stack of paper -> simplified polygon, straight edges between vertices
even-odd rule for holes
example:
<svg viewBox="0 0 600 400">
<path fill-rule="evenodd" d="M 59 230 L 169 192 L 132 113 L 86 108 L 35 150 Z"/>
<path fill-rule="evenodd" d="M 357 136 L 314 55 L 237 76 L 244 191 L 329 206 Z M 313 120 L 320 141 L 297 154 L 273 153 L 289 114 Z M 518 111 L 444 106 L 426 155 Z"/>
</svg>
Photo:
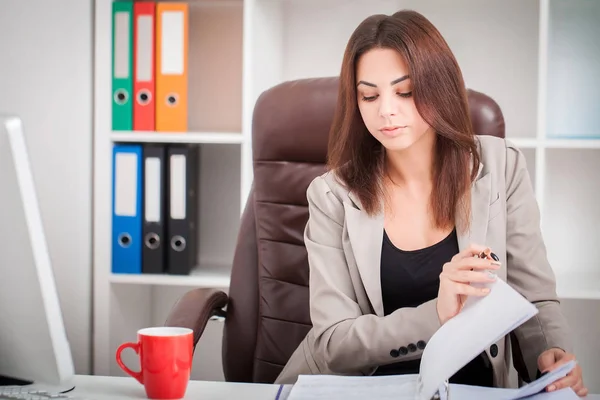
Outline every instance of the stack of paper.
<svg viewBox="0 0 600 400">
<path fill-rule="evenodd" d="M 290 389 L 286 387 L 279 397 L 279 400 L 364 400 L 368 399 L 389 400 L 414 400 L 418 397 L 416 389 L 417 375 L 378 376 L 368 377 L 324 375 L 301 375 L 296 384 Z M 575 364 L 573 362 L 564 365 L 561 369 L 519 389 L 504 389 L 450 384 L 448 393 L 440 392 L 440 400 L 519 400 L 523 399 L 532 400 L 580 400 L 578 396 L 569 388 L 553 392 L 544 392 L 545 387 L 571 370 Z"/>
</svg>

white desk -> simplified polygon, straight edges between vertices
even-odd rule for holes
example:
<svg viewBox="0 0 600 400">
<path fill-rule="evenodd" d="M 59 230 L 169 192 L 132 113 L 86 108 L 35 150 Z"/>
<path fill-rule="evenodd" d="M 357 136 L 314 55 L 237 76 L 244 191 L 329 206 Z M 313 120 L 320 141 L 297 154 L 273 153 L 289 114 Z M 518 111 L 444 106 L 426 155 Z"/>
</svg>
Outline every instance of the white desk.
<svg viewBox="0 0 600 400">
<path fill-rule="evenodd" d="M 132 378 L 77 375 L 73 382 L 76 386 L 75 390 L 67 394 L 69 395 L 92 400 L 118 400 L 147 399 L 142 385 Z M 280 385 L 199 381 L 190 381 L 184 399 L 205 400 L 235 399 L 254 400 L 274 400 Z M 588 395 L 584 400 L 600 400 L 600 395 Z"/>
<path fill-rule="evenodd" d="M 93 400 L 116 400 L 147 399 L 143 386 L 133 378 L 77 375 L 74 379 L 75 390 L 66 394 L 73 396 Z M 274 400 L 280 385 L 240 383 L 197 381 L 190 381 L 184 399 L 205 400 L 235 399 L 256 400 Z"/>
</svg>

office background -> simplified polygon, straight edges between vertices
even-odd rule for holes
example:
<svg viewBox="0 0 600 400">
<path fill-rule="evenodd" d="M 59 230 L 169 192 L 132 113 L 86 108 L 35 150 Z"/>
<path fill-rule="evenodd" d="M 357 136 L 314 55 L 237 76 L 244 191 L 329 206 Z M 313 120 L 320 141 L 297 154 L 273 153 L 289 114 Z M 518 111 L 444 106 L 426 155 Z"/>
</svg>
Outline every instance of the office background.
<svg viewBox="0 0 600 400">
<path fill-rule="evenodd" d="M 97 32 L 109 32 L 110 26 L 97 27 L 97 8 L 110 3 L 100 0 L 75 0 L 35 1 L 9 0 L 2 3 L 0 17 L 0 110 L 21 115 L 23 121 L 66 326 L 78 373 L 93 373 L 97 358 L 107 361 L 99 369 L 101 373 L 122 374 L 114 362 L 114 352 L 93 357 L 95 339 L 106 342 L 110 350 L 122 341 L 135 339 L 135 323 L 161 324 L 176 298 L 191 287 L 185 285 L 153 285 L 103 282 L 106 296 L 113 296 L 109 326 L 94 326 L 92 298 L 98 299 L 97 281 L 93 286 L 93 224 L 93 204 L 98 201 L 98 187 L 94 193 L 93 167 L 98 155 L 94 140 L 99 126 L 95 82 L 98 64 Z M 281 69 L 276 79 L 334 75 L 338 71 L 344 44 L 353 28 L 367 15 L 377 12 L 391 13 L 401 8 L 414 8 L 422 12 L 438 26 L 457 55 L 469 87 L 489 94 L 501 104 L 507 121 L 507 135 L 522 145 L 529 162 L 533 181 L 540 161 L 536 156 L 537 109 L 538 103 L 538 60 L 539 2 L 531 0 L 462 0 L 449 3 L 438 1 L 402 1 L 316 0 L 286 1 L 277 7 L 268 5 L 278 2 L 261 0 L 258 9 L 267 22 L 273 22 L 272 32 L 282 33 L 282 52 L 263 59 L 264 66 L 271 64 Z M 548 165 L 545 182 L 555 180 L 566 193 L 565 181 L 573 180 L 572 205 L 581 210 L 553 220 L 548 227 L 547 238 L 551 255 L 555 260 L 569 262 L 570 249 L 581 249 L 573 240 L 578 239 L 588 246 L 587 252 L 572 253 L 575 275 L 598 268 L 599 247 L 593 243 L 598 237 L 600 186 L 595 172 L 600 164 L 600 149 L 579 150 L 550 149 L 544 152 Z M 600 392 L 600 342 L 599 279 L 592 280 L 588 296 L 577 285 L 566 288 L 570 298 L 563 301 L 564 310 L 575 331 L 576 353 L 583 365 L 587 384 L 593 392 Z M 222 209 L 239 211 L 239 202 L 245 190 L 243 160 L 236 145 L 211 144 L 205 152 L 202 185 L 210 188 L 216 167 L 237 182 L 228 193 L 230 201 Z M 198 379 L 222 379 L 220 368 L 220 323 L 211 321 L 196 351 L 194 377 Z M 549 112 L 559 115 L 569 106 L 575 114 L 590 104 L 555 102 L 563 83 L 558 78 L 549 88 Z M 200 13 L 203 8 L 219 15 L 225 11 L 241 22 L 241 1 L 228 1 L 214 9 L 201 0 L 188 2 Z M 235 126 L 227 126 L 230 122 L 217 123 L 208 128 L 225 130 L 242 129 L 241 106 L 232 101 L 232 108 L 209 118 L 233 118 Z M 213 239 L 211 254 L 206 254 L 208 262 L 225 263 L 234 245 Z M 230 213 L 224 217 L 226 227 L 204 226 L 204 233 L 231 238 L 236 228 L 236 217 Z M 548 212 L 559 215 L 571 204 L 567 201 L 544 196 Z M 261 77 L 255 70 L 257 84 L 251 97 L 268 86 L 272 70 L 266 69 Z M 223 38 L 223 43 L 242 48 L 240 25 L 231 27 L 232 38 Z M 231 47 L 203 44 L 221 60 Z M 208 197 L 202 207 L 218 211 L 220 203 Z M 125 295 L 147 300 L 147 304 L 122 299 Z M 94 338 L 94 332 L 109 332 L 110 338 Z M 578 0 L 587 7 L 594 7 L 595 0 Z M 229 84 L 240 90 L 241 76 Z M 560 77 L 560 73 L 550 67 L 547 75 Z M 598 78 L 589 77 L 588 85 L 598 84 Z M 600 58 L 599 53 L 591 53 L 591 63 Z M 582 263 L 592 268 L 576 270 Z M 560 238 L 561 226 L 568 236 Z M 555 266 L 564 274 L 566 266 Z M 212 89 L 218 92 L 219 86 L 213 82 Z"/>
</svg>

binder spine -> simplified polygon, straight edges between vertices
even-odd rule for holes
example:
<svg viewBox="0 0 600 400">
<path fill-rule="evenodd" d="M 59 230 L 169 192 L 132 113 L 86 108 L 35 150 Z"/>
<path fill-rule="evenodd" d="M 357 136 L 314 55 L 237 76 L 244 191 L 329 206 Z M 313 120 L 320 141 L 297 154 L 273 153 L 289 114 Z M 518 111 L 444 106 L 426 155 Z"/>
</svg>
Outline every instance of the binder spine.
<svg viewBox="0 0 600 400">
<path fill-rule="evenodd" d="M 112 273 L 141 273 L 141 182 L 142 168 L 141 157 L 141 145 L 114 145 L 113 150 L 113 175 L 112 228 Z"/>
<path fill-rule="evenodd" d="M 143 150 L 144 158 L 143 203 L 143 230 L 142 239 L 143 243 L 142 256 L 142 273 L 148 273 L 159 274 L 165 271 L 165 196 L 165 146 L 161 145 L 145 144 Z"/>
<path fill-rule="evenodd" d="M 155 3 L 151 2 L 135 2 L 134 7 L 134 55 L 133 59 L 134 65 L 134 79 L 133 88 L 134 92 L 133 107 L 133 130 L 138 131 L 153 131 L 155 127 L 155 85 L 154 81 L 155 73 Z"/>
<path fill-rule="evenodd" d="M 167 222 L 168 241 L 167 262 L 168 274 L 187 275 L 196 264 L 197 256 L 197 222 L 198 196 L 197 192 L 198 180 L 198 165 L 199 157 L 198 146 L 188 145 L 172 145 L 167 149 L 169 170 L 167 175 L 168 189 L 167 204 L 168 214 Z"/>
<path fill-rule="evenodd" d="M 188 131 L 188 42 L 189 30 L 188 26 L 189 4 L 182 2 L 177 3 L 163 2 L 158 2 L 156 6 L 156 72 L 155 87 L 156 99 L 155 131 L 178 132 Z"/>
<path fill-rule="evenodd" d="M 132 99 L 133 85 L 133 36 L 133 3 L 129 2 L 118 2 L 114 1 L 112 5 L 113 28 L 112 33 L 113 37 L 112 46 L 112 130 L 131 130 L 133 123 L 133 103 Z"/>
</svg>

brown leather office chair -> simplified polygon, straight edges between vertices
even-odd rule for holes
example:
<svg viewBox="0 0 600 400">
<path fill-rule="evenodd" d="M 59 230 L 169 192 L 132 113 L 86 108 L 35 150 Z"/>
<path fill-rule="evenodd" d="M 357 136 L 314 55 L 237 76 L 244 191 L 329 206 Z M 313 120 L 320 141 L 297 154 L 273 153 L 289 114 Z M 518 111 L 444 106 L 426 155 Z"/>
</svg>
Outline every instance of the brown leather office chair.
<svg viewBox="0 0 600 400">
<path fill-rule="evenodd" d="M 310 329 L 308 278 L 309 268 L 303 240 L 303 231 L 308 218 L 306 190 L 310 182 L 325 171 L 328 132 L 333 116 L 337 96 L 338 78 L 316 78 L 283 83 L 264 92 L 257 101 L 253 117 L 253 160 L 254 182 L 241 222 L 233 264 L 229 294 L 213 289 L 198 289 L 188 292 L 176 303 L 167 320 L 166 325 L 191 327 L 194 331 L 196 345 L 211 315 L 225 316 L 222 356 L 224 374 L 226 381 L 270 383 L 274 381 L 295 349 Z M 477 134 L 505 137 L 505 126 L 502 113 L 496 102 L 484 94 L 469 89 L 468 95 L 473 125 Z"/>
</svg>

